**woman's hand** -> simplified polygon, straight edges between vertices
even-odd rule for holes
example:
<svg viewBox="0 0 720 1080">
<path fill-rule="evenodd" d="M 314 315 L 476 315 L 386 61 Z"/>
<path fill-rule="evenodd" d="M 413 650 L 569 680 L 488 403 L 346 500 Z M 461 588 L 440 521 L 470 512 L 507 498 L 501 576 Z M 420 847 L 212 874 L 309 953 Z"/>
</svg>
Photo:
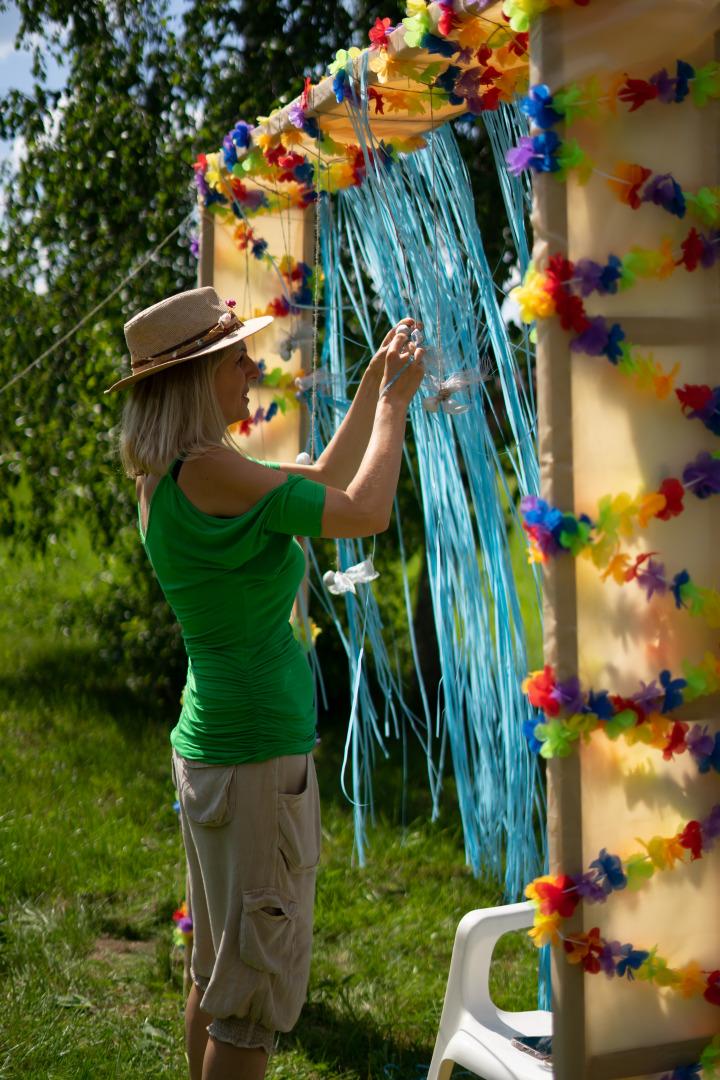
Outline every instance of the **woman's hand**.
<svg viewBox="0 0 720 1080">
<path fill-rule="evenodd" d="M 423 361 L 424 351 L 421 347 L 414 345 L 405 334 L 396 332 L 387 346 L 385 356 L 385 368 L 380 391 L 380 397 L 400 402 L 407 406 L 421 384 L 425 374 Z"/>
<path fill-rule="evenodd" d="M 385 337 L 379 348 L 368 364 L 368 371 L 377 374 L 378 380 L 382 378 L 385 372 L 385 365 L 387 350 L 400 328 L 406 328 L 408 338 L 413 329 L 423 329 L 423 324 L 419 322 L 416 323 L 412 318 L 408 317 L 403 319 L 390 330 Z"/>
</svg>

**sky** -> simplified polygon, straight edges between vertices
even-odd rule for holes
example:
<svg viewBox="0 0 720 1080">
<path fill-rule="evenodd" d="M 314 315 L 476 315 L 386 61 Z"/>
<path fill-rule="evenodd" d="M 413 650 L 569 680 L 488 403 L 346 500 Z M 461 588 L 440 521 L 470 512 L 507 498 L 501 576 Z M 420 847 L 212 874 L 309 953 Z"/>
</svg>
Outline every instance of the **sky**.
<svg viewBox="0 0 720 1080">
<path fill-rule="evenodd" d="M 20 24 L 20 15 L 15 5 L 11 4 L 7 11 L 0 12 L 0 95 L 4 95 L 10 88 L 30 93 L 33 83 L 31 72 L 32 62 L 32 51 L 15 50 L 14 43 L 15 37 Z M 61 89 L 64 84 L 63 68 L 54 61 L 48 60 L 48 86 L 53 89 Z M 170 0 L 169 15 L 171 19 L 178 18 L 185 6 L 185 0 Z M 0 159 L 13 155 L 13 147 L 0 139 Z M 20 147 L 15 147 L 16 154 L 20 151 Z"/>
</svg>

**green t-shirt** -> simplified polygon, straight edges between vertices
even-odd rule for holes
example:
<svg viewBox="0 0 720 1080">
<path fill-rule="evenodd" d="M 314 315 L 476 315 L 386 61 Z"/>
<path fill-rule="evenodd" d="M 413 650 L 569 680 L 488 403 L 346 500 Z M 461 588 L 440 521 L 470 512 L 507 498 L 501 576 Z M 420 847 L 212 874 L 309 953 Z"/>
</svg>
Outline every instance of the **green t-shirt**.
<svg viewBox="0 0 720 1080">
<path fill-rule="evenodd" d="M 265 495 L 248 513 L 234 518 L 217 518 L 201 512 L 183 494 L 169 471 L 160 481 L 152 497 L 143 544 L 165 596 L 180 623 L 189 662 L 182 712 L 170 739 L 179 754 L 191 759 L 220 764 L 260 761 L 281 755 L 310 752 L 315 744 L 314 686 L 310 668 L 288 621 L 305 569 L 305 556 L 294 535 L 319 537 L 326 487 L 295 475 Z"/>
</svg>

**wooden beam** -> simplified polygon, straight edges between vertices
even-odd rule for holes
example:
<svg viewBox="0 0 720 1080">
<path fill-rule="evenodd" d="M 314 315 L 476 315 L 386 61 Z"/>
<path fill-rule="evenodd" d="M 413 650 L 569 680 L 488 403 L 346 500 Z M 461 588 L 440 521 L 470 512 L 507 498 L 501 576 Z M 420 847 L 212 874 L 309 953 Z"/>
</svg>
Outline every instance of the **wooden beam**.
<svg viewBox="0 0 720 1080">
<path fill-rule="evenodd" d="M 200 226 L 198 272 L 197 287 L 213 286 L 214 282 L 214 217 L 201 208 L 200 215 Z"/>
<path fill-rule="evenodd" d="M 572 512 L 574 508 L 571 387 L 572 359 L 567 335 L 556 318 L 537 322 L 537 386 L 541 495 L 552 504 Z M 561 949 L 552 949 L 553 1063 L 555 1080 L 588 1080 L 585 1040 L 584 974 L 580 965 L 569 965 Z M 571 873 L 583 870 L 580 765 L 578 753 L 568 757 L 548 761 L 548 846 L 550 873 Z M 544 661 L 554 667 L 561 680 L 577 674 L 577 603 L 574 559 L 556 559 L 545 564 L 543 573 L 544 637 Z M 539 174 L 534 181 L 534 257 L 541 270 L 550 254 L 568 254 L 567 190 L 548 174 Z M 547 83 L 546 71 L 557 66 L 557 50 L 562 48 L 559 12 L 550 10 L 537 19 L 531 28 L 531 84 Z M 582 932 L 582 905 L 567 922 L 567 933 Z M 561 140 L 564 133 L 558 124 L 557 133 Z"/>
<path fill-rule="evenodd" d="M 696 1063 L 712 1036 L 708 1035 L 704 1037 L 652 1046 L 614 1052 L 590 1058 L 587 1075 L 588 1080 L 626 1080 L 659 1072 L 669 1071 Z"/>
</svg>

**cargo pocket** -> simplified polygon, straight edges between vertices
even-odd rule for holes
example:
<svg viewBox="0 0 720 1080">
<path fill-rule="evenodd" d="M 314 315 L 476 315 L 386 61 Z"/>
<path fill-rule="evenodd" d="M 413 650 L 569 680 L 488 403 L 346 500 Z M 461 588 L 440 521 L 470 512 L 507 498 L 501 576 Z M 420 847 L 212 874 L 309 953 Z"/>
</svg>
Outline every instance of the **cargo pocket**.
<svg viewBox="0 0 720 1080">
<path fill-rule="evenodd" d="M 235 812 L 235 766 L 227 766 L 195 764 L 178 755 L 175 759 L 175 772 L 177 788 L 182 809 L 193 822 L 210 827 L 220 827 L 232 820 Z"/>
<path fill-rule="evenodd" d="M 295 949 L 295 921 L 297 913 L 297 901 L 272 889 L 258 889 L 244 892 L 240 931 L 240 952 L 242 960 L 252 968 L 272 974 L 282 973 L 293 964 Z"/>
<path fill-rule="evenodd" d="M 308 754 L 305 790 L 299 794 L 278 794 L 279 849 L 290 872 L 294 873 L 315 869 L 319 861 L 321 846 L 321 834 L 318 791 L 313 758 Z"/>
</svg>

